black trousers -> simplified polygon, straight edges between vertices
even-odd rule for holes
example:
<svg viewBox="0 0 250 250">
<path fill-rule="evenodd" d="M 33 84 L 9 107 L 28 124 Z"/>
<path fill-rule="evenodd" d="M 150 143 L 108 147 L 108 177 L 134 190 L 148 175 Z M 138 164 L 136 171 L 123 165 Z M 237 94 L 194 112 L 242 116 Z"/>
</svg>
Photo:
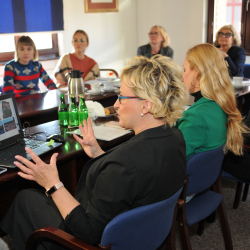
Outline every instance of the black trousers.
<svg viewBox="0 0 250 250">
<path fill-rule="evenodd" d="M 33 189 L 29 189 L 19 192 L 12 204 L 9 210 L 1 222 L 0 226 L 4 232 L 8 234 L 13 238 L 15 250 L 24 250 L 25 248 L 26 242 L 31 233 L 43 227 L 47 226 L 51 226 L 59 228 L 65 231 L 68 231 L 64 224 L 64 221 L 58 209 L 52 199 L 47 197 L 42 191 Z M 42 250 L 49 249 L 67 249 L 62 246 L 49 240 L 43 240 L 38 243 L 38 247 L 36 249 Z"/>
</svg>

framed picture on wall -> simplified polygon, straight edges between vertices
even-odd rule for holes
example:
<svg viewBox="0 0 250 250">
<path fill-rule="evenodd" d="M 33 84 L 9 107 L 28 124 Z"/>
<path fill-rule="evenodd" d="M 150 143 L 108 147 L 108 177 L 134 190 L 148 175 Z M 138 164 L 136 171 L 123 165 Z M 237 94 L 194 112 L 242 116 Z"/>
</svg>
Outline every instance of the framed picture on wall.
<svg viewBox="0 0 250 250">
<path fill-rule="evenodd" d="M 85 6 L 85 13 L 103 12 L 118 12 L 118 1 L 120 0 L 84 0 Z"/>
</svg>

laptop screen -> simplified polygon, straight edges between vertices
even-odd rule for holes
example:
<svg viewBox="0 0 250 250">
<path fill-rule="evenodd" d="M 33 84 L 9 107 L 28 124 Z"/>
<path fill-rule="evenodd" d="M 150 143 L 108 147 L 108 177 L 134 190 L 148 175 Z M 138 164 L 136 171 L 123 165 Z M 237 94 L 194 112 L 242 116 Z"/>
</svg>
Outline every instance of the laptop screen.
<svg viewBox="0 0 250 250">
<path fill-rule="evenodd" d="M 0 148 L 7 146 L 14 143 L 23 138 L 23 134 L 22 130 L 18 113 L 15 102 L 14 95 L 10 94 L 8 94 L 0 96 Z"/>
</svg>

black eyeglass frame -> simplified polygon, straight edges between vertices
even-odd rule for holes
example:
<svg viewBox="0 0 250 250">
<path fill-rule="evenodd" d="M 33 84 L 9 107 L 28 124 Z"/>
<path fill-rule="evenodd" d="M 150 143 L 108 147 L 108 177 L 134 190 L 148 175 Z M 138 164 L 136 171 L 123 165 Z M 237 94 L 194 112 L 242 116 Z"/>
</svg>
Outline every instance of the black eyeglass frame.
<svg viewBox="0 0 250 250">
<path fill-rule="evenodd" d="M 230 36 L 234 36 L 234 34 L 232 33 L 227 33 L 219 32 L 218 34 L 218 38 L 219 37 L 225 36 L 223 37 L 229 38 Z"/>
</svg>

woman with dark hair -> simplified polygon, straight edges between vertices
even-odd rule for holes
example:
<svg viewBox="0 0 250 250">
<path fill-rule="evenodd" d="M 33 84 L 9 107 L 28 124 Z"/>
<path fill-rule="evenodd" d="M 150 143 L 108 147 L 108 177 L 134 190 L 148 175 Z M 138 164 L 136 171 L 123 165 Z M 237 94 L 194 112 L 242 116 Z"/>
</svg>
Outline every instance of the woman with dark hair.
<svg viewBox="0 0 250 250">
<path fill-rule="evenodd" d="M 89 38 L 86 32 L 82 30 L 78 30 L 74 33 L 73 37 L 72 44 L 74 48 L 74 53 L 69 53 L 64 55 L 60 58 L 54 71 L 54 75 L 57 81 L 57 84 L 59 88 L 64 87 L 68 84 L 67 83 L 69 76 L 65 77 L 65 74 L 69 72 L 73 69 L 75 70 L 79 70 L 84 73 L 82 75 L 83 80 L 85 81 L 93 79 L 99 76 L 99 68 L 97 63 L 91 58 L 84 54 L 86 49 L 89 45 Z"/>
</svg>

